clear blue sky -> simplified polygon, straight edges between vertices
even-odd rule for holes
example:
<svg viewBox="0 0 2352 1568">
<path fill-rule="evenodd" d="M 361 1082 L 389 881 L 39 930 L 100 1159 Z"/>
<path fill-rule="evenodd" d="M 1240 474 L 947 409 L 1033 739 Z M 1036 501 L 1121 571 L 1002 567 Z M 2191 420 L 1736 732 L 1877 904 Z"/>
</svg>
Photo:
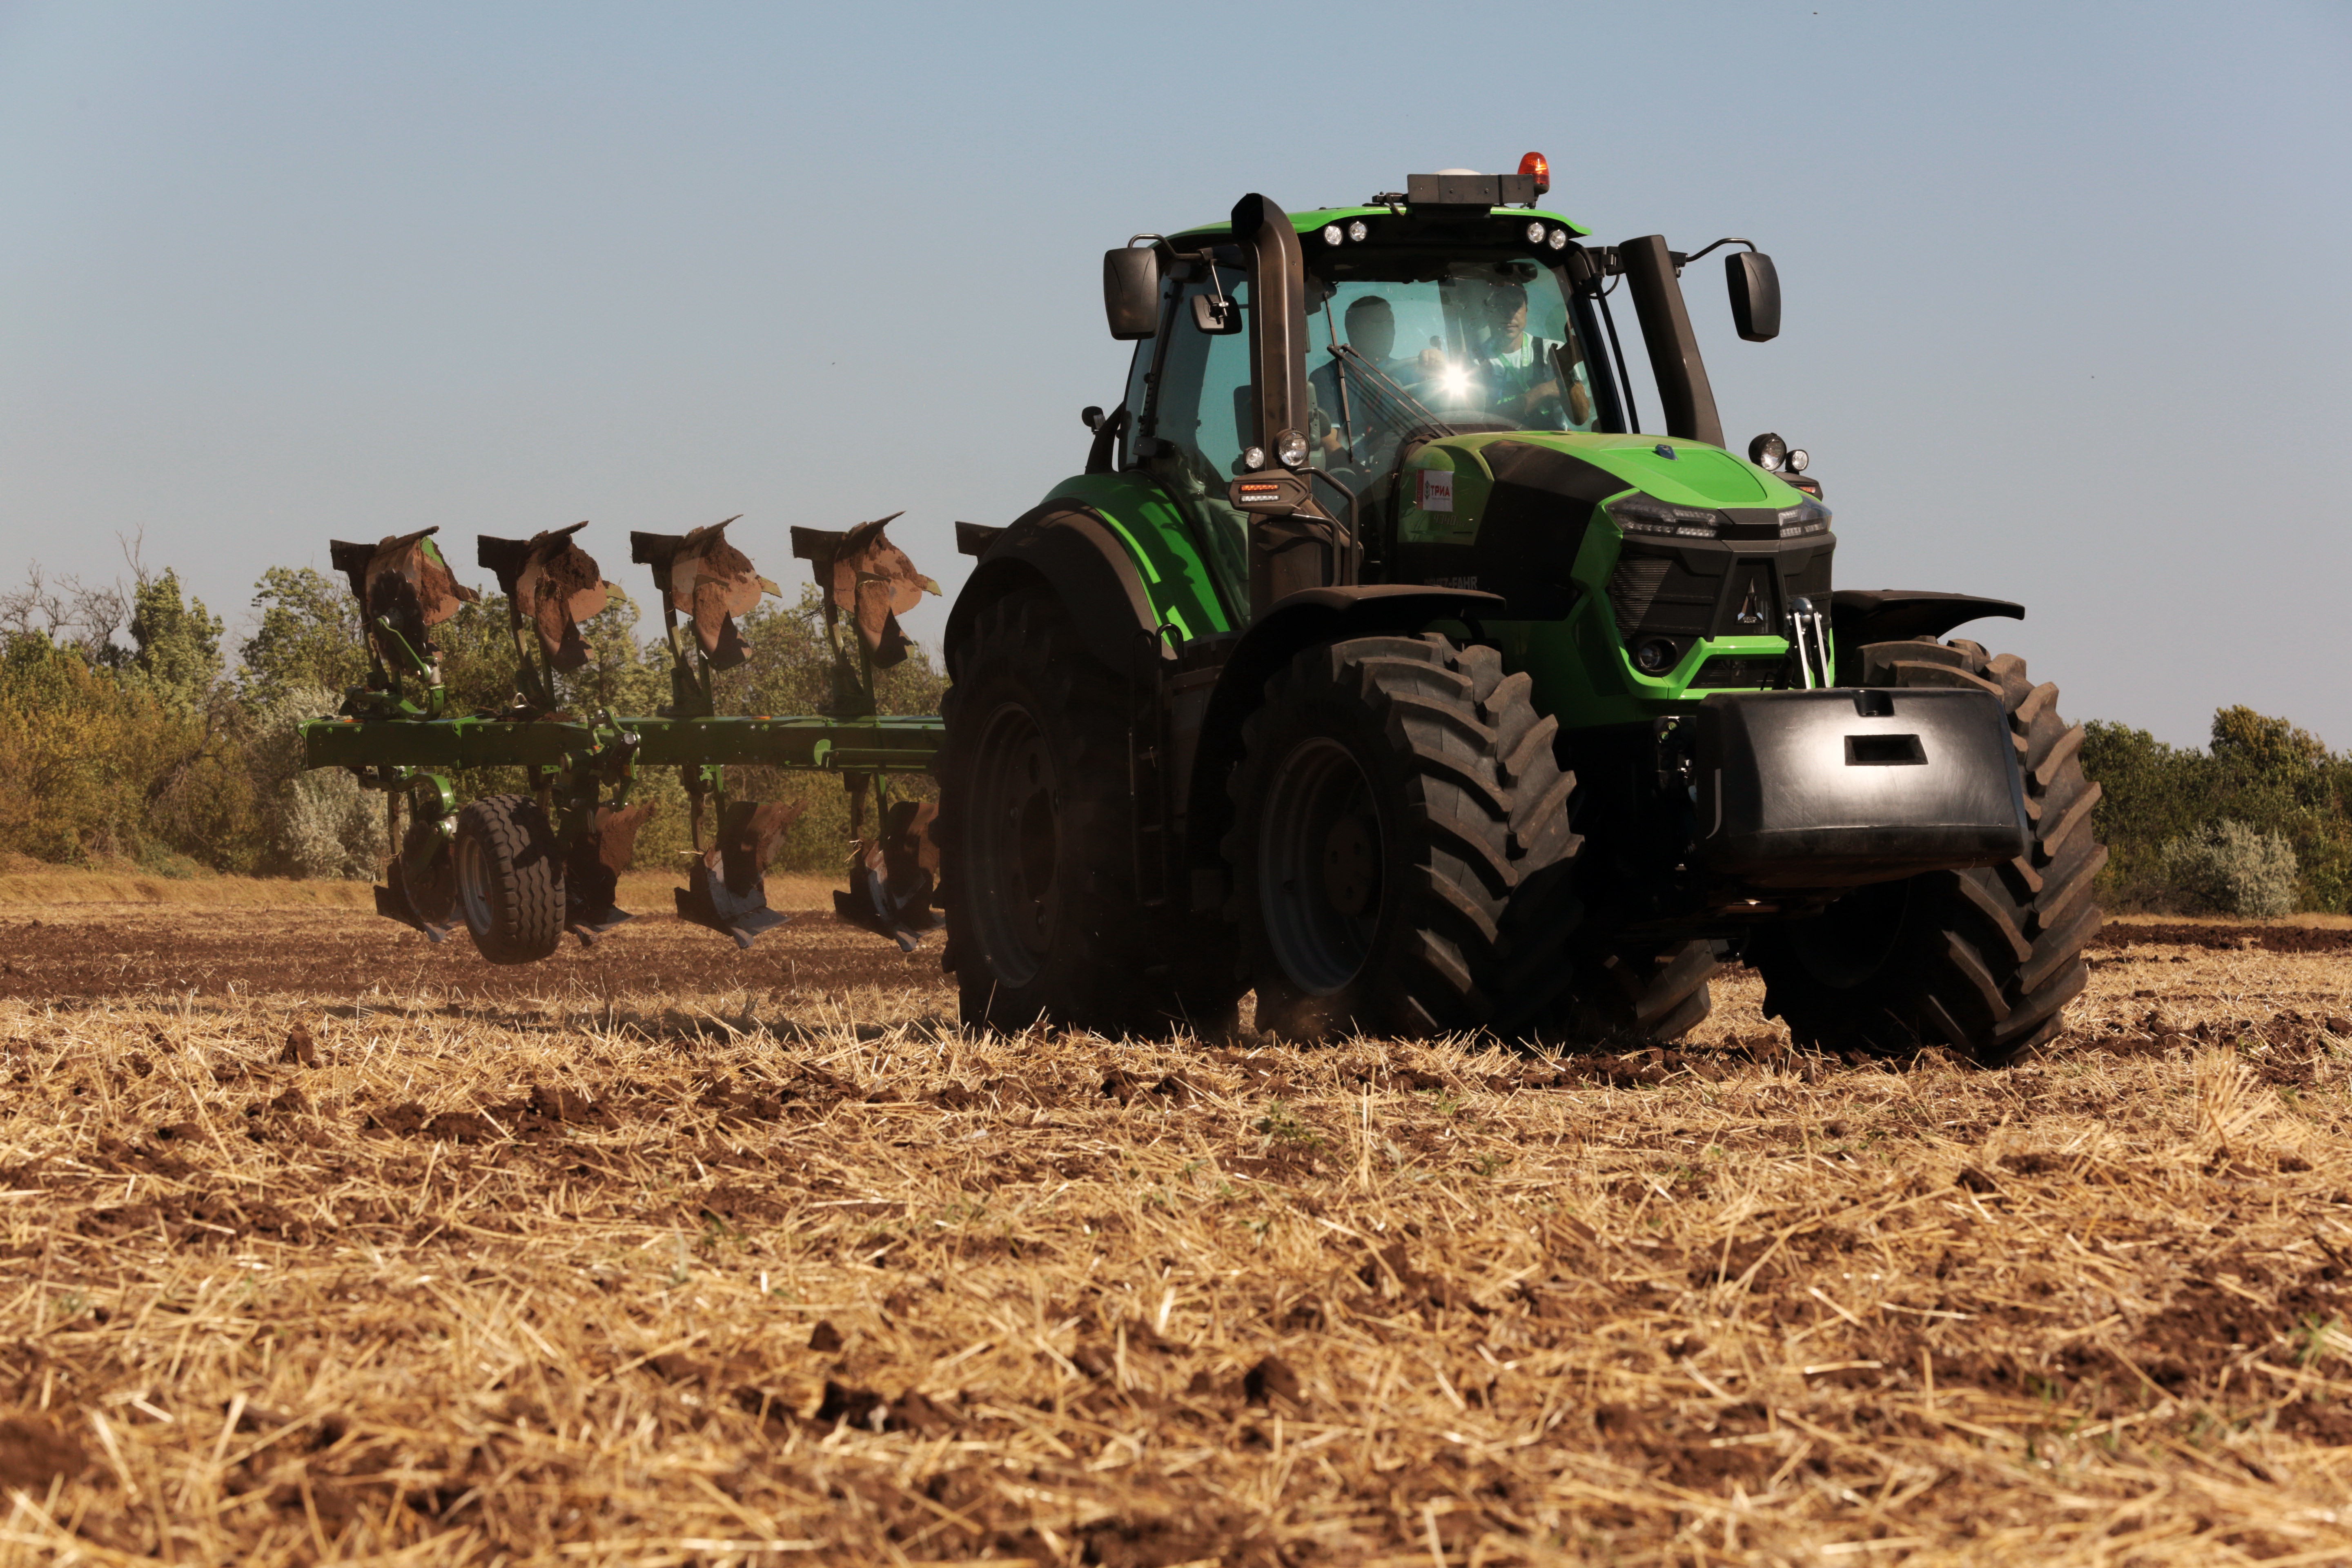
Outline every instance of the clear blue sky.
<svg viewBox="0 0 2352 1568">
<path fill-rule="evenodd" d="M 893 534 L 953 592 L 952 519 L 1005 522 L 1083 460 L 1080 405 L 1115 403 L 1127 356 L 1101 330 L 1098 253 L 1129 235 L 1219 215 L 1252 188 L 1295 207 L 1363 197 L 1416 170 L 1511 167 L 1531 147 L 1550 154 L 1555 204 L 1609 240 L 1661 231 L 1678 247 L 1745 234 L 1778 258 L 1787 329 L 1770 346 L 1734 339 L 1712 264 L 1692 273 L 1694 306 L 1734 444 L 1768 426 L 1811 448 L 1838 519 L 1842 585 L 1951 588 L 2025 600 L 2032 618 L 1977 628 L 2065 688 L 2065 708 L 2200 742 L 2214 706 L 2243 700 L 2352 747 L 2352 689 L 2339 645 L 2352 616 L 2352 5 L 1172 5 L 1165 6 L 0 4 L 0 570 L 113 574 L 126 532 L 237 625 L 263 567 L 325 563 L 325 542 L 440 524 L 469 563 L 471 535 L 595 521 L 583 542 L 635 593 L 625 533 L 746 516 L 734 535 L 772 577 L 796 578 L 784 531 L 907 511 Z"/>
</svg>

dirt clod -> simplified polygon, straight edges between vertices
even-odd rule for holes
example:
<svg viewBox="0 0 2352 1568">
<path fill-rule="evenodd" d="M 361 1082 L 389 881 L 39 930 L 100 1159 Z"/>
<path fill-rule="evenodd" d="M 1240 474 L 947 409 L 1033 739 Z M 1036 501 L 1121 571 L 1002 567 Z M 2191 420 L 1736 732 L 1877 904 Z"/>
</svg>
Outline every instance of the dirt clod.
<svg viewBox="0 0 2352 1568">
<path fill-rule="evenodd" d="M 0 1418 L 0 1487 L 23 1489 L 37 1495 L 44 1494 L 56 1478 L 72 1479 L 80 1475 L 89 1460 L 80 1439 L 52 1418 L 39 1415 L 23 1414 Z"/>
</svg>

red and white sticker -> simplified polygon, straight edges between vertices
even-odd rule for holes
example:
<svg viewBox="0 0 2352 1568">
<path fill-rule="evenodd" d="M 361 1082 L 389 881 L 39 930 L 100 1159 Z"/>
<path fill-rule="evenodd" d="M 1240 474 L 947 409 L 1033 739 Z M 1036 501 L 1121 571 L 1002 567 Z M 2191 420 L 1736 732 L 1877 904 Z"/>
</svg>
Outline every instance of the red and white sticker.
<svg viewBox="0 0 2352 1568">
<path fill-rule="evenodd" d="M 1451 512 L 1454 509 L 1454 474 L 1451 470 L 1420 469 L 1421 492 L 1420 506 L 1423 510 L 1430 512 Z"/>
</svg>

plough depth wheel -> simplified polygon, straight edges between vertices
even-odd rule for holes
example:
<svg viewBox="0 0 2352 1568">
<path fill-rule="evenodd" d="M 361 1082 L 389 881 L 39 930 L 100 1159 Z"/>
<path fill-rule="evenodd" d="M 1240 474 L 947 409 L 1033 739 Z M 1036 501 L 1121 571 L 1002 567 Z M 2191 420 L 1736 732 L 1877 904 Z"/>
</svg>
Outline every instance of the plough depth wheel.
<svg viewBox="0 0 2352 1568">
<path fill-rule="evenodd" d="M 522 964 L 546 958 L 556 949 L 565 927 L 566 890 L 563 859 L 546 817 L 528 795 L 510 794 L 483 798 L 466 806 L 459 816 L 453 846 L 458 900 L 470 936 L 483 957 L 494 964 Z"/>
</svg>

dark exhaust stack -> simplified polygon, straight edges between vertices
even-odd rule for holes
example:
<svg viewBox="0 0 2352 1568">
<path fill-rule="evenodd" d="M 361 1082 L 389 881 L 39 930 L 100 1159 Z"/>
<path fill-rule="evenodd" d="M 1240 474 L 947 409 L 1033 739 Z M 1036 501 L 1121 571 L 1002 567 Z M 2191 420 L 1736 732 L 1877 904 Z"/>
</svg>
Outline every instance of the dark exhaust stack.
<svg viewBox="0 0 2352 1568">
<path fill-rule="evenodd" d="M 1623 242 L 1617 248 L 1631 289 L 1662 402 L 1667 434 L 1719 447 L 1724 444 L 1723 432 L 1710 384 L 1675 273 L 1675 258 L 1662 236 L 1654 235 Z"/>
<path fill-rule="evenodd" d="M 1233 233 L 1248 256 L 1251 293 L 1249 327 L 1257 388 L 1250 443 L 1265 455 L 1263 469 L 1278 469 L 1286 435 L 1303 455 L 1309 402 L 1305 365 L 1306 327 L 1303 253 L 1288 216 L 1272 200 L 1254 193 L 1244 197 L 1232 211 Z M 1251 609 L 1254 618 L 1290 594 L 1335 583 L 1338 556 L 1328 521 L 1318 528 L 1310 510 L 1306 516 L 1254 514 L 1250 528 L 1249 573 Z"/>
</svg>

